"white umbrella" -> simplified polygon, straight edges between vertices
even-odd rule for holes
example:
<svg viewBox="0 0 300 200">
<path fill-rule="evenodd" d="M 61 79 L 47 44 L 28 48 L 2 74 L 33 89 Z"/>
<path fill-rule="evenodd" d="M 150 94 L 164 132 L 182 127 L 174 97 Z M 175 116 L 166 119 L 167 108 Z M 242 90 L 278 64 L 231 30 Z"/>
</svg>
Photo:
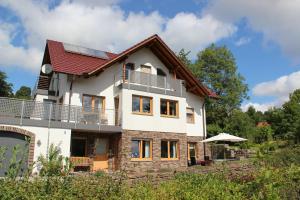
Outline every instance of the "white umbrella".
<svg viewBox="0 0 300 200">
<path fill-rule="evenodd" d="M 239 137 L 231 135 L 227 133 L 221 133 L 217 135 L 201 141 L 201 142 L 205 143 L 207 142 L 222 141 L 236 142 L 240 142 L 248 140 L 240 137 Z"/>
</svg>

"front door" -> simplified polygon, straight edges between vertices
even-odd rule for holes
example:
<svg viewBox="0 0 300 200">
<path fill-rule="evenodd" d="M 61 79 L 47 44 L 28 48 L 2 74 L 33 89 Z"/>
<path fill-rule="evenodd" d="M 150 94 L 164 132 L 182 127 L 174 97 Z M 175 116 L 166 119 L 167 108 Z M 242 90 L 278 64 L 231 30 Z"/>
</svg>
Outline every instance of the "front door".
<svg viewBox="0 0 300 200">
<path fill-rule="evenodd" d="M 96 139 L 95 148 L 95 156 L 93 166 L 93 171 L 102 170 L 107 170 L 108 168 L 108 154 L 109 142 L 108 138 L 98 138 Z"/>
</svg>

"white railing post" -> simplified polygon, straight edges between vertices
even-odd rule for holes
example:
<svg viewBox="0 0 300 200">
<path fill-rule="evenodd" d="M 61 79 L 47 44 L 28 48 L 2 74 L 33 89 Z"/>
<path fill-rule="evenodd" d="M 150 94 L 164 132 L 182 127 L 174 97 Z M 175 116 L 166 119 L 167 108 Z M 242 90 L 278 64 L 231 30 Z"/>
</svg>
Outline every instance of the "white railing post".
<svg viewBox="0 0 300 200">
<path fill-rule="evenodd" d="M 78 108 L 76 106 L 75 111 L 75 126 L 74 124 L 75 128 L 75 130 L 77 126 L 78 114 Z"/>
<path fill-rule="evenodd" d="M 150 86 L 150 76 L 152 75 L 148 74 L 147 75 L 147 92 L 149 92 L 150 88 L 149 90 Z"/>
<path fill-rule="evenodd" d="M 52 103 L 50 103 L 49 105 L 50 109 L 49 107 L 49 113 L 48 126 L 50 128 L 51 121 L 52 113 Z"/>
<path fill-rule="evenodd" d="M 166 89 L 167 85 L 167 84 L 166 75 L 164 78 L 164 90 L 166 95 L 166 91 L 167 87 Z"/>
<path fill-rule="evenodd" d="M 180 94 L 182 98 L 183 87 L 183 83 L 184 82 L 180 81 Z"/>
<path fill-rule="evenodd" d="M 131 74 L 131 70 L 128 70 L 128 78 L 127 76 L 128 81 L 127 79 L 128 85 L 128 89 L 130 89 L 130 84 Z"/>
<path fill-rule="evenodd" d="M 103 113 L 102 108 L 99 110 L 99 119 L 98 117 L 99 123 L 99 130 L 100 132 L 101 120 L 101 114 Z"/>
<path fill-rule="evenodd" d="M 20 125 L 24 124 L 23 123 L 24 107 L 24 105 L 25 103 L 23 99 L 22 101 L 21 113 L 20 120 Z"/>
</svg>

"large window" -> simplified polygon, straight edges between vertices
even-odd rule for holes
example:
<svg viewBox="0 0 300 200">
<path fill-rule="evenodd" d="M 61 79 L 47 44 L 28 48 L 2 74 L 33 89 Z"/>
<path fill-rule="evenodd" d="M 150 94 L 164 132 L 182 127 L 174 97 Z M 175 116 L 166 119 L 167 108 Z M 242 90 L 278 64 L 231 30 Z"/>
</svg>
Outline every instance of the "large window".
<svg viewBox="0 0 300 200">
<path fill-rule="evenodd" d="M 105 98 L 103 97 L 98 96 L 86 95 L 84 93 L 83 98 L 83 111 L 88 112 L 98 112 L 102 110 L 102 112 L 104 112 L 105 106 Z"/>
<path fill-rule="evenodd" d="M 187 123 L 194 123 L 195 122 L 194 119 L 194 109 L 192 108 L 187 107 L 186 110 L 186 119 Z"/>
<path fill-rule="evenodd" d="M 168 140 L 164 140 L 162 141 L 161 142 L 161 159 L 171 160 L 174 159 L 178 159 L 178 142 L 176 141 Z"/>
<path fill-rule="evenodd" d="M 152 105 L 152 97 L 148 97 L 142 96 L 133 95 L 132 98 L 132 112 L 136 114 L 141 114 L 152 115 L 152 110 L 153 112 Z"/>
<path fill-rule="evenodd" d="M 160 106 L 160 110 L 161 116 L 170 117 L 177 117 L 179 116 L 178 109 L 178 101 L 163 99 L 161 99 L 160 104 L 161 102 Z"/>
<path fill-rule="evenodd" d="M 137 140 L 132 140 L 132 145 L 131 149 L 132 151 L 131 156 L 132 160 L 151 160 L 152 158 L 152 140 L 142 139 L 135 139 Z"/>
</svg>

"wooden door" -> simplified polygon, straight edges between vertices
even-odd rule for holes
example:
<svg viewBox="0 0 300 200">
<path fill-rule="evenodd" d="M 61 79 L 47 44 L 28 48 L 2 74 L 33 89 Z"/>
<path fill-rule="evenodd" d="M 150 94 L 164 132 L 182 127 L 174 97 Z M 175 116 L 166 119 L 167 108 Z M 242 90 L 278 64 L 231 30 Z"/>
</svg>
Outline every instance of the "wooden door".
<svg viewBox="0 0 300 200">
<path fill-rule="evenodd" d="M 109 139 L 107 138 L 98 138 L 96 139 L 95 148 L 95 156 L 93 164 L 93 171 L 102 170 L 107 170 L 108 168 L 108 157 Z"/>
</svg>

